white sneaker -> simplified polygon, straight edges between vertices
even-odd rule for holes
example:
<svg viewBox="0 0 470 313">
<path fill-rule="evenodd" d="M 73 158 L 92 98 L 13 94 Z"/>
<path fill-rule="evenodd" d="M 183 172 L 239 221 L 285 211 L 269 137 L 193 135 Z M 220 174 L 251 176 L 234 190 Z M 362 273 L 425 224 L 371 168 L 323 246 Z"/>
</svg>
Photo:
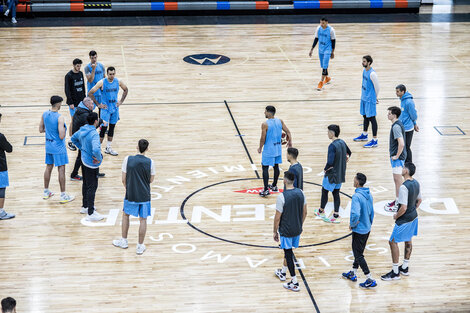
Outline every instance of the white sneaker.
<svg viewBox="0 0 470 313">
<path fill-rule="evenodd" d="M 11 21 L 14 25 L 15 24 L 17 23 L 17 20 L 13 17 Z"/>
<path fill-rule="evenodd" d="M 112 242 L 115 247 L 124 248 L 122 249 L 127 249 L 128 247 L 128 243 L 127 239 L 121 238 L 120 239 L 114 240 L 112 241 L 114 242 Z"/>
<path fill-rule="evenodd" d="M 143 254 L 146 249 L 145 245 L 143 244 L 138 244 L 136 250 L 136 254 L 139 255 Z"/>
<path fill-rule="evenodd" d="M 9 10 L 7 9 L 4 15 L 7 16 L 9 15 Z"/>
<path fill-rule="evenodd" d="M 70 195 L 66 193 L 66 194 L 60 196 L 60 203 L 63 204 L 73 201 L 75 198 L 75 196 Z"/>
<path fill-rule="evenodd" d="M 83 208 L 80 209 L 80 213 L 83 214 L 88 214 L 88 208 L 81 207 Z M 95 207 L 94 211 L 97 212 L 97 210 Z"/>
<path fill-rule="evenodd" d="M 398 205 L 399 205 L 397 201 L 395 200 L 393 201 L 388 203 L 384 206 L 384 210 L 387 212 L 397 212 L 398 210 Z"/>
<path fill-rule="evenodd" d="M 280 280 L 281 281 L 286 281 L 286 273 L 282 273 L 282 270 L 281 269 L 277 269 L 275 270 L 275 274 Z"/>
<path fill-rule="evenodd" d="M 51 191 L 47 191 L 49 192 L 44 192 L 43 195 L 43 199 L 46 200 L 53 196 L 55 194 Z"/>
<path fill-rule="evenodd" d="M 94 211 L 92 215 L 88 215 L 86 218 L 87 221 L 100 221 L 100 220 L 104 219 L 104 217 L 95 211 Z"/>
<path fill-rule="evenodd" d="M 117 156 L 118 154 L 119 153 L 115 151 L 110 147 L 106 147 L 105 149 L 105 153 L 108 154 L 112 155 L 113 156 Z"/>
</svg>

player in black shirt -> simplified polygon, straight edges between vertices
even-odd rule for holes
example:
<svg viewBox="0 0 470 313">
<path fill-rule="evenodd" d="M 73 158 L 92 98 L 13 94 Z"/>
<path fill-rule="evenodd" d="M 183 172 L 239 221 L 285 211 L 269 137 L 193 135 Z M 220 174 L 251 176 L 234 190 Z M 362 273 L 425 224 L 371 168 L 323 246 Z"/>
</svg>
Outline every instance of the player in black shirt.
<svg viewBox="0 0 470 313">
<path fill-rule="evenodd" d="M 73 68 L 66 74 L 65 79 L 65 86 L 66 102 L 69 107 L 71 118 L 73 118 L 76 108 L 79 104 L 86 96 L 84 75 L 81 70 L 82 61 L 77 58 L 73 60 Z M 76 148 L 70 140 L 68 143 L 68 148 L 73 151 L 76 151 Z M 69 128 L 69 135 L 72 136 L 72 122 Z"/>
</svg>

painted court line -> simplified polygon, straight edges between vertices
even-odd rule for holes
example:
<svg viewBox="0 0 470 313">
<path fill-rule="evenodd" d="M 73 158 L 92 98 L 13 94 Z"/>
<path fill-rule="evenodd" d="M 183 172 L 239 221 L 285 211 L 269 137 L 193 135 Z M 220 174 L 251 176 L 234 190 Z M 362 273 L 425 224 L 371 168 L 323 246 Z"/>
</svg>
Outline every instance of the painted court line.
<svg viewBox="0 0 470 313">
<path fill-rule="evenodd" d="M 251 166 L 255 173 L 257 178 L 258 178 L 259 180 L 260 176 L 253 161 L 244 141 L 243 136 L 240 132 L 240 131 L 234 118 L 228 104 L 226 100 L 224 100 L 224 103 L 226 107 L 238 134 L 238 136 L 240 139 L 247 155 L 249 159 Z"/>
</svg>

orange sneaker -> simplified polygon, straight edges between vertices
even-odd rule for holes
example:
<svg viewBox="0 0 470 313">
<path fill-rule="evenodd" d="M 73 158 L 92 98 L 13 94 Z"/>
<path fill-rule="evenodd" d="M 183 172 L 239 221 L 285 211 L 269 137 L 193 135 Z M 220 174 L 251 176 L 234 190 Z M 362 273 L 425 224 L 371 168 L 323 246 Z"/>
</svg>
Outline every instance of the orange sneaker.
<svg viewBox="0 0 470 313">
<path fill-rule="evenodd" d="M 325 82 L 325 84 L 329 84 L 331 80 L 331 78 L 330 77 L 326 77 Z"/>
<path fill-rule="evenodd" d="M 321 81 L 318 83 L 317 90 L 321 91 L 323 87 L 324 84 L 323 81 Z"/>
</svg>

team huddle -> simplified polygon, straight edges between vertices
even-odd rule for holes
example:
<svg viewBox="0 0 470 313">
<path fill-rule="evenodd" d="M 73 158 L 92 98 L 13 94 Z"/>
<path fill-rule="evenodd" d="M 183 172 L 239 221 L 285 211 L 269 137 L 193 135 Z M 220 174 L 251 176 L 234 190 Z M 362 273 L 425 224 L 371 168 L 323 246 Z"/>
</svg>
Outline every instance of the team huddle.
<svg viewBox="0 0 470 313">
<path fill-rule="evenodd" d="M 420 185 L 413 177 L 417 168 L 412 162 L 411 142 L 414 131 L 420 131 L 417 122 L 417 114 L 413 98 L 404 85 L 400 84 L 396 88 L 396 95 L 401 99 L 401 107 L 393 106 L 388 108 L 388 119 L 392 123 L 389 140 L 389 155 L 395 187 L 395 199 L 385 205 L 384 210 L 394 214 L 395 225 L 389 240 L 393 265 L 390 272 L 380 277 L 386 281 L 401 279 L 400 275 L 409 275 L 409 261 L 412 249 L 412 237 L 417 235 L 418 227 L 417 211 L 422 201 Z M 296 275 L 292 249 L 299 247 L 300 237 L 307 212 L 307 202 L 303 191 L 303 180 L 302 167 L 297 160 L 299 150 L 292 147 L 292 135 L 283 121 L 275 117 L 276 109 L 268 105 L 265 110 L 267 121 L 262 124 L 262 130 L 258 152 L 262 154 L 262 162 L 264 189 L 259 195 L 266 198 L 273 192 L 278 192 L 279 165 L 282 161 L 282 146 L 283 130 L 287 139 L 287 159 L 291 165 L 288 171 L 284 173 L 284 192 L 277 197 L 273 233 L 274 240 L 280 243 L 280 248 L 284 250 L 284 266 L 274 272 L 281 281 L 285 281 L 288 269 L 292 280 L 282 285 L 287 289 L 294 291 L 300 290 Z M 377 282 L 373 279 L 363 254 L 369 237 L 374 217 L 373 198 L 370 191 L 366 186 L 367 178 L 364 173 L 356 173 L 353 184 L 356 189 L 352 199 L 349 228 L 352 232 L 352 247 L 354 262 L 351 270 L 342 274 L 343 278 L 357 282 L 357 271 L 360 266 L 367 279 L 360 286 L 364 288 L 372 288 L 377 286 Z M 328 223 L 340 224 L 339 210 L 340 206 L 340 189 L 345 180 L 347 163 L 352 153 L 347 144 L 340 137 L 340 126 L 333 124 L 328 126 L 328 138 L 332 141 L 328 148 L 323 180 L 320 205 L 314 212 L 315 216 Z M 367 141 L 363 148 L 373 148 L 378 146 L 376 108 L 378 102 L 379 84 L 377 75 L 371 66 L 373 60 L 371 56 L 367 55 L 362 58 L 363 74 L 360 113 L 363 117 L 363 132 L 352 140 L 356 142 Z M 335 31 L 328 23 L 327 18 L 322 18 L 315 34 L 315 40 L 309 54 L 311 58 L 314 47 L 319 43 L 319 58 L 322 69 L 322 77 L 317 89 L 322 91 L 323 85 L 331 82 L 328 71 L 329 60 L 333 58 L 336 41 Z M 333 194 L 334 208 L 332 215 L 327 217 L 325 210 L 329 192 Z M 405 250 L 403 264 L 399 266 L 399 250 L 398 245 L 401 241 L 405 243 Z M 269 166 L 274 168 L 273 184 L 269 184 Z M 369 124 L 372 125 L 373 137 L 369 142 L 367 133 Z"/>
<path fill-rule="evenodd" d="M 100 221 L 105 217 L 98 213 L 95 204 L 95 199 L 99 177 L 104 177 L 105 173 L 100 173 L 99 168 L 104 160 L 101 146 L 107 134 L 107 143 L 104 152 L 112 156 L 119 155 L 112 147 L 113 138 L 116 125 L 120 118 L 119 109 L 128 94 L 128 88 L 122 81 L 115 77 L 116 70 L 113 66 L 106 69 L 101 63 L 97 62 L 97 51 L 89 51 L 90 62 L 85 68 L 88 93 L 85 93 L 84 78 L 81 68 L 82 62 L 79 58 L 73 61 L 73 68 L 65 77 L 65 92 L 71 118 L 71 122 L 69 130 L 70 140 L 66 145 L 65 139 L 67 128 L 64 117 L 58 114 L 64 98 L 57 96 L 51 96 L 51 109 L 43 113 L 39 127 L 40 133 L 45 133 L 46 167 L 44 175 L 44 190 L 43 199 L 47 200 L 55 194 L 48 188 L 53 167 L 58 167 L 60 191 L 60 203 L 64 204 L 72 201 L 76 198 L 66 192 L 65 175 L 65 166 L 68 162 L 67 147 L 73 151 L 78 151 L 73 170 L 70 177 L 72 181 L 82 181 L 82 204 L 80 214 L 87 214 L 86 220 L 92 222 Z M 128 248 L 127 236 L 130 216 L 140 217 L 139 238 L 136 250 L 136 254 L 142 254 L 146 249 L 144 242 L 146 232 L 147 218 L 151 213 L 150 194 L 150 184 L 154 181 L 155 170 L 154 161 L 144 155 L 148 151 L 149 141 L 140 138 L 137 145 L 138 154 L 134 156 L 127 156 L 124 160 L 122 166 L 122 182 L 126 190 L 123 207 L 122 228 L 122 238 L 113 241 L 114 246 L 122 248 Z M 118 94 L 120 89 L 124 90 L 122 96 L 118 100 Z M 77 173 L 82 169 L 82 177 Z M 97 107 L 99 112 L 93 112 Z"/>
</svg>

